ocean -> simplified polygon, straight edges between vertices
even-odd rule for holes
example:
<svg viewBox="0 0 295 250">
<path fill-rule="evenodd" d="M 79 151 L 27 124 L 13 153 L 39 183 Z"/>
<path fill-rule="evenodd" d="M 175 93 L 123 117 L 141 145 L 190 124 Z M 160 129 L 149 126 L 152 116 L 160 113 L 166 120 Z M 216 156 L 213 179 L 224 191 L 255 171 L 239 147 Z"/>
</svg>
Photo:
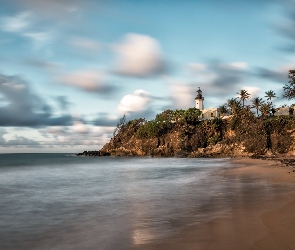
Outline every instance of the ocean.
<svg viewBox="0 0 295 250">
<path fill-rule="evenodd" d="M 252 176 L 248 176 L 236 178 L 216 173 L 234 166 L 230 159 L 167 158 L 129 157 L 79 157 L 69 154 L 0 154 L 0 249 L 136 249 L 150 242 L 160 241 L 190 226 L 205 222 L 229 213 L 237 205 L 254 203 L 263 197 L 270 199 L 275 192 L 275 188 L 266 182 L 258 181 Z"/>
</svg>

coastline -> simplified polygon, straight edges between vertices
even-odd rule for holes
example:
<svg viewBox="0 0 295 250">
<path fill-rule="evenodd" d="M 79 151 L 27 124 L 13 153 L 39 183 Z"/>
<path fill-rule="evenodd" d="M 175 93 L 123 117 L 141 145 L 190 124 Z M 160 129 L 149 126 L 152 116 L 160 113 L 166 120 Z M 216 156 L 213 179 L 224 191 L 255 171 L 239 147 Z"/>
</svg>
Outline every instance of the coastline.
<svg viewBox="0 0 295 250">
<path fill-rule="evenodd" d="M 236 158 L 231 160 L 235 167 L 225 169 L 216 173 L 231 178 L 245 178 L 248 176 L 254 176 L 260 180 L 275 186 L 281 186 L 281 190 L 272 197 L 266 197 L 253 204 L 240 204 L 233 208 L 231 212 L 220 217 L 204 223 L 187 228 L 180 233 L 154 243 L 138 247 L 138 249 L 219 249 L 223 250 L 234 249 L 246 250 L 250 249 L 257 250 L 265 249 L 269 250 L 282 249 L 295 249 L 295 240 L 294 236 L 295 230 L 295 215 L 294 211 L 295 203 L 295 193 L 294 189 L 295 185 L 295 167 L 285 166 L 278 160 L 268 160 L 244 158 Z"/>
</svg>

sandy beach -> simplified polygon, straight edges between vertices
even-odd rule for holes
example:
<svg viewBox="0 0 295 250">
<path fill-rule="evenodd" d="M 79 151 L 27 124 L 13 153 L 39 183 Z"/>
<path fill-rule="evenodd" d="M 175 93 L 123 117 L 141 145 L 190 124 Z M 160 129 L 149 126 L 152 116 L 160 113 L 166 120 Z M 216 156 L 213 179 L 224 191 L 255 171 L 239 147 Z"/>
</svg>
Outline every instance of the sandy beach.
<svg viewBox="0 0 295 250">
<path fill-rule="evenodd" d="M 220 217 L 207 222 L 191 226 L 180 233 L 152 244 L 145 245 L 144 249 L 219 249 L 230 250 L 228 249 L 251 250 L 279 250 L 295 249 L 295 171 L 295 167 L 287 167 L 276 161 L 242 158 L 231 160 L 236 167 L 223 170 L 217 174 L 225 175 L 230 178 L 244 178 L 248 176 L 254 176 L 262 181 L 267 182 L 276 187 L 279 187 L 279 191 L 272 197 L 261 197 L 261 200 L 250 204 L 244 203 L 240 204 L 233 208 L 231 212 L 227 213 Z"/>
</svg>

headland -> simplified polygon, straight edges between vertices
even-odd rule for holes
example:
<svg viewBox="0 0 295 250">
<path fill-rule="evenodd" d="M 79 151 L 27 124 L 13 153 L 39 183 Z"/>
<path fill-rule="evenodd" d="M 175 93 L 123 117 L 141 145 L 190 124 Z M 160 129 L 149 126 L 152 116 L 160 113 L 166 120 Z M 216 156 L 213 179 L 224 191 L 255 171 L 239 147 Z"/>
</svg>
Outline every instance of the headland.
<svg viewBox="0 0 295 250">
<path fill-rule="evenodd" d="M 224 214 L 218 218 L 191 226 L 178 234 L 143 246 L 138 246 L 138 249 L 223 249 L 257 250 L 295 249 L 295 215 L 294 211 L 295 203 L 295 120 L 293 116 L 256 117 L 250 110 L 243 109 L 237 114 L 226 119 L 218 118 L 207 120 L 200 120 L 197 109 L 190 109 L 186 111 L 177 111 L 167 110 L 160 114 L 152 121 L 146 121 L 142 118 L 119 124 L 112 139 L 98 151 L 86 151 L 77 155 L 92 156 L 138 156 L 161 157 L 231 157 L 235 167 L 224 170 L 215 174 L 225 175 L 229 178 L 246 178 L 253 175 L 261 181 L 269 183 L 271 187 L 278 190 L 273 197 L 263 197 L 255 203 L 238 203 L 229 214 Z M 249 194 L 241 194 L 240 198 L 244 199 Z"/>
<path fill-rule="evenodd" d="M 113 138 L 98 151 L 85 151 L 76 155 L 95 156 L 140 156 L 163 157 L 287 157 L 295 155 L 295 118 L 290 116 L 256 117 L 252 112 L 246 109 L 241 110 L 238 114 L 233 115 L 225 119 L 216 117 L 214 119 L 200 120 L 200 111 L 194 107 L 187 110 L 167 110 L 157 115 L 154 120 L 148 121 L 142 118 L 119 123 L 114 133 Z"/>
</svg>

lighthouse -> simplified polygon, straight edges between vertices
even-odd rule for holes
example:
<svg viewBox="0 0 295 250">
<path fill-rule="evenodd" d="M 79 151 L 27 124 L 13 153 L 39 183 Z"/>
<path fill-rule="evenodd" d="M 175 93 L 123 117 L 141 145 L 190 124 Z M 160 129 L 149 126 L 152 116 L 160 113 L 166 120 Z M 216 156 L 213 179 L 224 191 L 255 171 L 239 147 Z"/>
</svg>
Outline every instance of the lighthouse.
<svg viewBox="0 0 295 250">
<path fill-rule="evenodd" d="M 195 98 L 196 104 L 196 108 L 200 110 L 204 110 L 204 103 L 203 105 L 204 97 L 202 96 L 202 92 L 200 88 L 200 87 L 198 87 L 199 89 L 195 92 L 197 92 L 197 97 Z"/>
</svg>

